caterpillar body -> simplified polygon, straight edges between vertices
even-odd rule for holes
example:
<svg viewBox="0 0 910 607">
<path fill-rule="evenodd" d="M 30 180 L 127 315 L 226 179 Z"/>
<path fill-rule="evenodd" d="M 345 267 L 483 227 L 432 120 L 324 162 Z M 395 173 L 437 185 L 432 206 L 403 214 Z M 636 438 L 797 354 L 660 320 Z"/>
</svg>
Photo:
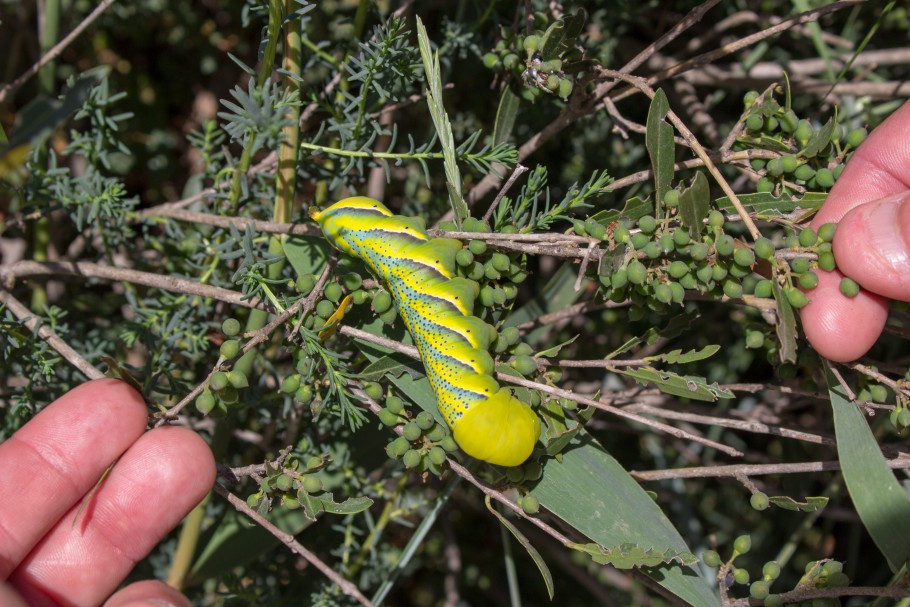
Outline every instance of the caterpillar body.
<svg viewBox="0 0 910 607">
<path fill-rule="evenodd" d="M 488 351 L 494 333 L 488 324 L 473 315 L 473 307 L 479 288 L 476 282 L 455 275 L 455 255 L 462 245 L 457 239 L 429 238 L 422 219 L 394 215 L 381 202 L 365 197 L 354 197 L 342 200 L 321 211 L 314 211 L 310 214 L 319 224 L 325 236 L 335 248 L 361 259 L 372 273 L 386 285 L 398 305 L 400 314 L 418 349 L 439 407 L 459 446 L 470 456 L 498 465 L 517 466 L 528 458 L 540 434 L 540 420 L 530 407 L 513 396 L 510 390 L 500 387 L 493 377 L 494 362 Z"/>
</svg>

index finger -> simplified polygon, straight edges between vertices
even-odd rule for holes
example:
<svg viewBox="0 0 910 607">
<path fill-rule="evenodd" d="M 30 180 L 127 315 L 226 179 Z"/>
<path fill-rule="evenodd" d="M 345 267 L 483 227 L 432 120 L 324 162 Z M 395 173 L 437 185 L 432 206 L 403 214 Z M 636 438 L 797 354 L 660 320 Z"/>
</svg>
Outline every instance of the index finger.
<svg viewBox="0 0 910 607">
<path fill-rule="evenodd" d="M 910 190 L 910 101 L 890 116 L 870 134 L 849 160 L 837 182 L 828 195 L 826 201 L 813 220 L 812 225 L 816 229 L 824 223 L 837 222 L 848 212 L 859 205 L 901 192 Z"/>
<path fill-rule="evenodd" d="M 104 471 L 143 434 L 147 421 L 147 412 L 141 396 L 124 383 L 113 379 L 99 379 L 75 388 L 47 407 L 8 440 L 0 445 L 0 465 L 4 471 L 0 476 L 0 580 L 6 579 L 10 573 L 57 521 L 97 483 Z"/>
</svg>

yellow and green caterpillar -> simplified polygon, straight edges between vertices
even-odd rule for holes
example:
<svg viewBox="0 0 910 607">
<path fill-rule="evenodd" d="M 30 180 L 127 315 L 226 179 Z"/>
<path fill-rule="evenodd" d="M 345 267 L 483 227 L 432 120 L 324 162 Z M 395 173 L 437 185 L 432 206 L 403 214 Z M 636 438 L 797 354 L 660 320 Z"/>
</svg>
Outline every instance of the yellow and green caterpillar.
<svg viewBox="0 0 910 607">
<path fill-rule="evenodd" d="M 478 283 L 455 275 L 455 255 L 462 245 L 457 239 L 429 238 L 422 219 L 393 215 L 381 202 L 365 197 L 352 197 L 340 201 L 321 211 L 314 211 L 310 214 L 320 225 L 326 237 L 335 248 L 362 259 L 372 273 L 387 286 L 398 305 L 400 314 L 418 349 L 440 410 L 453 432 L 456 442 L 468 455 L 497 465 L 514 466 L 521 464 L 529 457 L 540 434 L 540 420 L 529 406 L 515 398 L 510 390 L 501 388 L 493 377 L 494 363 L 488 351 L 493 332 L 485 322 L 473 315 L 473 305 L 478 293 Z"/>
</svg>

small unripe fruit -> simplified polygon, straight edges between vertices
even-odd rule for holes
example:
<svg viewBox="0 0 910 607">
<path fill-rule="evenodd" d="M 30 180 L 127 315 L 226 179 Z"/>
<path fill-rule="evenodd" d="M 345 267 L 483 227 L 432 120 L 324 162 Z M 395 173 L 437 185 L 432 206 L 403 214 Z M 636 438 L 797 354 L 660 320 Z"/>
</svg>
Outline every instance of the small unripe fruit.
<svg viewBox="0 0 910 607">
<path fill-rule="evenodd" d="M 341 285 L 335 282 L 331 282 L 326 285 L 324 289 L 324 295 L 326 299 L 332 302 L 337 304 L 343 296 L 343 291 Z"/>
<path fill-rule="evenodd" d="M 381 314 L 389 310 L 392 304 L 392 299 L 390 294 L 386 291 L 380 290 L 374 296 L 372 304 L 373 309 L 377 314 Z"/>
<path fill-rule="evenodd" d="M 773 561 L 769 561 L 764 564 L 762 571 L 764 579 L 771 581 L 776 580 L 780 576 L 781 572 L 781 567 L 777 562 Z"/>
<path fill-rule="evenodd" d="M 756 283 L 754 290 L 755 297 L 768 298 L 772 296 L 772 284 L 770 280 L 764 279 Z"/>
<path fill-rule="evenodd" d="M 363 386 L 364 391 L 368 397 L 375 401 L 379 401 L 383 395 L 382 386 L 375 382 L 366 382 Z"/>
<path fill-rule="evenodd" d="M 410 422 L 405 425 L 403 431 L 403 435 L 407 440 L 412 442 L 418 440 L 422 434 L 421 428 L 414 422 Z"/>
<path fill-rule="evenodd" d="M 314 394 L 311 386 L 307 385 L 301 385 L 295 393 L 294 397 L 296 401 L 297 401 L 304 405 L 308 404 L 312 401 Z"/>
<path fill-rule="evenodd" d="M 724 214 L 717 210 L 712 210 L 708 216 L 708 225 L 713 228 L 721 228 L 725 223 L 725 219 Z"/>
<path fill-rule="evenodd" d="M 386 452 L 391 458 L 397 459 L 403 456 L 405 452 L 407 452 L 410 447 L 409 441 L 403 437 L 398 437 L 386 446 Z"/>
<path fill-rule="evenodd" d="M 239 321 L 235 318 L 227 318 L 222 324 L 222 330 L 224 334 L 230 337 L 234 337 L 239 333 L 241 329 L 241 325 Z"/>
<path fill-rule="evenodd" d="M 840 281 L 839 288 L 841 293 L 846 296 L 851 298 L 859 295 L 860 287 L 857 282 L 850 278 L 845 277 Z"/>
<path fill-rule="evenodd" d="M 399 416 L 395 413 L 386 408 L 382 408 L 379 412 L 378 416 L 382 424 L 389 427 L 397 425 L 401 421 Z"/>
<path fill-rule="evenodd" d="M 862 128 L 855 128 L 850 131 L 847 135 L 846 140 L 846 144 L 851 147 L 857 147 L 863 142 L 867 135 L 866 129 Z"/>
<path fill-rule="evenodd" d="M 235 339 L 230 339 L 223 342 L 220 347 L 220 355 L 225 359 L 233 359 L 239 353 L 240 347 L 239 341 Z"/>
<path fill-rule="evenodd" d="M 228 378 L 227 373 L 222 371 L 218 371 L 211 376 L 209 384 L 212 390 L 216 391 L 220 391 L 224 389 L 228 386 L 229 382 Z"/>
<path fill-rule="evenodd" d="M 835 179 L 831 171 L 826 168 L 819 168 L 815 175 L 816 183 L 820 188 L 829 189 L 834 185 Z"/>
<path fill-rule="evenodd" d="M 789 287 L 784 290 L 785 296 L 792 307 L 797 308 L 801 308 L 808 304 L 809 300 L 805 293 L 794 287 Z"/>
<path fill-rule="evenodd" d="M 483 255 L 487 250 L 487 245 L 485 241 L 481 240 L 473 240 L 468 243 L 468 250 L 475 255 Z"/>
<path fill-rule="evenodd" d="M 733 255 L 735 263 L 741 266 L 750 267 L 755 263 L 755 255 L 752 250 L 748 248 L 741 247 L 739 248 L 735 248 Z"/>
<path fill-rule="evenodd" d="M 540 503 L 538 498 L 533 495 L 529 494 L 522 497 L 519 504 L 524 511 L 528 514 L 535 514 L 539 512 L 540 507 Z"/>
<path fill-rule="evenodd" d="M 811 271 L 808 271 L 798 275 L 798 281 L 801 288 L 808 290 L 815 288 L 818 284 L 818 275 Z"/>
<path fill-rule="evenodd" d="M 640 285 L 645 283 L 647 276 L 647 269 L 639 260 L 631 260 L 627 267 L 628 278 L 631 283 Z"/>
<path fill-rule="evenodd" d="M 438 446 L 433 446 L 428 453 L 428 458 L 434 465 L 438 466 L 442 465 L 445 461 L 447 456 L 445 450 Z"/>
<path fill-rule="evenodd" d="M 764 118 L 759 114 L 751 114 L 746 120 L 746 128 L 751 131 L 755 132 L 759 131 L 763 128 L 764 124 Z"/>
<path fill-rule="evenodd" d="M 764 237 L 760 237 L 755 242 L 755 254 L 758 258 L 768 260 L 772 259 L 775 253 L 775 249 L 771 241 Z"/>
<path fill-rule="evenodd" d="M 719 555 L 716 551 L 712 550 L 707 550 L 703 555 L 702 559 L 705 565 L 709 567 L 717 567 L 721 564 L 721 559 Z"/>
<path fill-rule="evenodd" d="M 802 230 L 799 235 L 799 242 L 800 246 L 805 247 L 811 247 L 815 245 L 818 239 L 817 233 L 810 227 L 807 227 Z"/>
<path fill-rule="evenodd" d="M 758 492 L 753 494 L 750 498 L 750 504 L 752 508 L 758 511 L 766 510 L 769 506 L 770 502 L 768 496 L 762 492 Z"/>
<path fill-rule="evenodd" d="M 298 291 L 299 292 L 304 295 L 308 295 L 312 291 L 316 284 L 316 280 L 314 276 L 309 274 L 304 275 L 300 275 L 295 282 L 295 286 Z"/>
<path fill-rule="evenodd" d="M 818 236 L 821 241 L 825 243 L 829 243 L 833 241 L 834 236 L 836 232 L 837 224 L 835 223 L 826 223 L 819 227 Z"/>
<path fill-rule="evenodd" d="M 456 253 L 455 259 L 457 264 L 462 267 L 467 267 L 471 265 L 474 260 L 474 254 L 468 249 L 465 248 L 460 250 Z"/>
<path fill-rule="evenodd" d="M 734 541 L 734 551 L 739 554 L 747 554 L 751 549 L 752 543 L 751 536 L 747 535 L 739 535 Z"/>
<path fill-rule="evenodd" d="M 762 600 L 766 598 L 770 593 L 770 588 L 768 583 L 763 580 L 759 580 L 752 583 L 750 587 L 750 596 L 755 599 Z"/>
<path fill-rule="evenodd" d="M 735 568 L 733 572 L 734 581 L 738 584 L 744 585 L 749 583 L 750 579 L 749 572 L 745 569 L 739 568 Z"/>
<path fill-rule="evenodd" d="M 316 306 L 315 311 L 316 315 L 323 319 L 331 317 L 335 310 L 335 306 L 332 302 L 327 299 L 322 299 Z"/>
<path fill-rule="evenodd" d="M 796 169 L 793 173 L 794 177 L 799 180 L 806 181 L 810 180 L 811 178 L 815 176 L 815 170 L 810 166 L 806 164 L 803 164 Z"/>
<path fill-rule="evenodd" d="M 323 490 L 323 483 L 319 477 L 307 475 L 303 477 L 302 483 L 304 490 L 308 493 L 317 493 Z"/>
<path fill-rule="evenodd" d="M 646 234 L 650 234 L 654 232 L 657 226 L 657 222 L 654 217 L 649 215 L 645 215 L 638 220 L 638 225 L 642 232 Z"/>
<path fill-rule="evenodd" d="M 249 386 L 248 378 L 245 374 L 238 370 L 235 369 L 228 372 L 228 380 L 231 385 L 235 388 L 241 389 L 245 388 Z"/>
<path fill-rule="evenodd" d="M 530 356 L 523 355 L 515 357 L 511 364 L 522 376 L 529 376 L 537 371 L 537 365 L 535 360 Z"/>
<path fill-rule="evenodd" d="M 216 404 L 215 397 L 210 390 L 205 390 L 195 399 L 195 405 L 197 410 L 204 415 L 208 415 L 214 408 Z"/>
<path fill-rule="evenodd" d="M 421 453 L 418 451 L 413 449 L 409 449 L 403 456 L 402 460 L 404 464 L 407 469 L 411 469 L 416 468 L 420 464 L 422 457 Z"/>
<path fill-rule="evenodd" d="M 418 426 L 421 430 L 426 431 L 433 427 L 435 425 L 435 421 L 432 415 L 425 411 L 421 411 L 417 416 L 415 420 Z"/>
</svg>

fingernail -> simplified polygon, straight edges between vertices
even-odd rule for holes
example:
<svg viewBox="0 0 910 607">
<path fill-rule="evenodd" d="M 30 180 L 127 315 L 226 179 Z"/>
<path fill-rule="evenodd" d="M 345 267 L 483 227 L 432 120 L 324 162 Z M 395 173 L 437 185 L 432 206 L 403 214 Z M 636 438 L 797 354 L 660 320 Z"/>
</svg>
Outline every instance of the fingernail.
<svg viewBox="0 0 910 607">
<path fill-rule="evenodd" d="M 910 197 L 902 196 L 889 198 L 877 203 L 868 204 L 861 207 L 868 240 L 869 249 L 886 261 L 894 268 L 905 268 L 910 266 L 910 253 L 902 229 L 902 223 L 906 223 L 906 218 L 901 218 L 901 213 L 910 211 Z"/>
</svg>

